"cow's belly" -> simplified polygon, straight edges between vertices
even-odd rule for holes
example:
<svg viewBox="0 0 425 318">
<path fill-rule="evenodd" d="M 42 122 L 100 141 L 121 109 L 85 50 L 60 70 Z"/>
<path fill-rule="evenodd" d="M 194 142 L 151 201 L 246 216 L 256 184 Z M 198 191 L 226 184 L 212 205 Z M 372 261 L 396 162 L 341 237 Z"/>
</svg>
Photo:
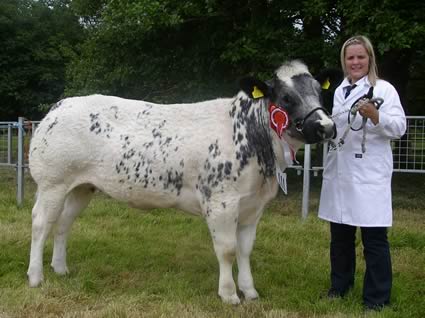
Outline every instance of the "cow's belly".
<svg viewBox="0 0 425 318">
<path fill-rule="evenodd" d="M 162 193 L 155 192 L 137 193 L 128 200 L 129 206 L 140 209 L 167 208 L 176 208 L 195 215 L 201 215 L 201 207 L 198 198 L 196 197 L 196 193 L 192 190 L 187 189 L 183 189 L 178 196 L 164 192 Z"/>
<path fill-rule="evenodd" d="M 158 184 L 154 186 L 141 182 L 134 182 L 130 180 L 126 180 L 122 183 L 122 179 L 109 178 L 105 178 L 98 175 L 91 175 L 93 177 L 75 180 L 75 184 L 91 184 L 104 193 L 117 200 L 128 203 L 132 207 L 140 209 L 169 208 L 176 208 L 196 215 L 201 214 L 201 208 L 198 194 L 194 186 L 183 186 L 178 189 L 174 187 L 170 187 L 164 188 L 164 184 Z"/>
</svg>

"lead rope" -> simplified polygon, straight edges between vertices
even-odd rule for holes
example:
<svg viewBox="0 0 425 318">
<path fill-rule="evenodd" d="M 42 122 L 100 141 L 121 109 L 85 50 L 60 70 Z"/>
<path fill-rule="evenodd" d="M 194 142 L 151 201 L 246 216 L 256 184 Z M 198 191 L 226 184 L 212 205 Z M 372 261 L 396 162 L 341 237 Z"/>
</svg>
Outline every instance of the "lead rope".
<svg viewBox="0 0 425 318">
<path fill-rule="evenodd" d="M 361 145 L 362 153 L 366 153 L 366 137 L 367 133 L 366 124 L 368 118 L 363 117 L 361 126 L 356 129 L 352 128 L 354 122 L 360 107 L 365 104 L 370 103 L 374 104 L 378 110 L 383 103 L 385 101 L 381 98 L 372 98 L 373 94 L 373 86 L 366 95 L 359 99 L 353 104 L 349 110 L 345 110 L 330 117 L 333 118 L 332 119 L 341 115 L 345 113 L 349 113 L 348 116 L 348 124 L 342 136 L 339 140 L 337 144 L 331 141 L 330 140 L 330 144 L 329 151 L 334 151 L 340 148 L 345 143 L 345 139 L 348 134 L 350 130 L 356 131 L 363 130 L 362 140 Z M 350 118 L 351 114 L 353 116 Z"/>
</svg>

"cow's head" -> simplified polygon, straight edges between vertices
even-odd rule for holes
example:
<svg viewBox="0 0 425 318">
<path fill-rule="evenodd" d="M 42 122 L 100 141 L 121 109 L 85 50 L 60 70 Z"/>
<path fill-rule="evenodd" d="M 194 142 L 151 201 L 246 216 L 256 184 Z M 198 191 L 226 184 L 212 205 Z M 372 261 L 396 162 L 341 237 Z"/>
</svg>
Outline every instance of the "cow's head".
<svg viewBox="0 0 425 318">
<path fill-rule="evenodd" d="M 335 124 L 330 117 L 329 114 L 323 107 L 321 99 L 321 85 L 317 80 L 312 77 L 307 68 L 302 62 L 295 60 L 284 64 L 277 70 L 272 80 L 265 82 L 252 77 L 242 79 L 240 83 L 242 89 L 250 98 L 257 99 L 264 99 L 267 103 L 270 114 L 270 122 L 271 126 L 281 138 L 285 135 L 297 140 L 307 143 L 316 143 L 333 138 L 336 132 Z"/>
</svg>

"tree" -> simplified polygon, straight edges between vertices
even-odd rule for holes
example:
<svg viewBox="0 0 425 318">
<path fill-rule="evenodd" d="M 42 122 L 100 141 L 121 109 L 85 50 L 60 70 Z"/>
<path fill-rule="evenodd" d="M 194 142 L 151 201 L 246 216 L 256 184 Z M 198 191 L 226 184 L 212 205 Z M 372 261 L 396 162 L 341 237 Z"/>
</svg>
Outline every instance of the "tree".
<svg viewBox="0 0 425 318">
<path fill-rule="evenodd" d="M 1 119 L 14 118 L 18 115 L 37 116 L 40 104 L 52 103 L 62 96 L 102 93 L 162 102 L 193 101 L 236 93 L 238 78 L 252 73 L 265 79 L 285 60 L 295 58 L 303 59 L 315 75 L 325 67 L 339 68 L 339 48 L 348 37 L 355 34 L 366 34 L 375 45 L 381 75 L 396 86 L 406 107 L 410 110 L 412 103 L 412 87 L 420 93 L 425 87 L 418 79 L 413 86 L 410 81 L 413 70 L 415 78 L 419 77 L 425 66 L 422 62 L 424 55 L 425 23 L 422 17 L 424 4 L 409 0 L 352 1 L 348 0 L 236 0 L 232 1 L 216 0 L 161 0 L 5 0 L 0 3 L 0 40 L 3 46 L 0 52 L 0 79 Z M 419 114 L 418 109 L 409 113 Z"/>
<path fill-rule="evenodd" d="M 136 98 L 152 99 L 156 101 L 187 101 L 216 96 L 217 92 L 230 94 L 236 90 L 236 78 L 251 72 L 266 78 L 283 60 L 294 58 L 304 59 L 315 74 L 325 67 L 339 67 L 339 48 L 349 36 L 360 33 L 369 36 L 375 44 L 382 76 L 392 82 L 399 91 L 404 105 L 407 106 L 407 86 L 412 58 L 423 46 L 424 30 L 424 22 L 416 1 L 372 1 L 360 0 L 354 3 L 350 0 L 306 0 L 302 1 L 286 0 L 264 0 L 208 1 L 196 0 L 182 2 L 175 0 L 156 1 L 152 0 L 102 0 L 95 2 L 84 0 L 75 0 L 75 6 L 89 23 L 90 35 L 83 47 L 83 54 L 75 59 L 68 73 L 69 79 L 67 94 L 101 92 Z"/>
<path fill-rule="evenodd" d="M 1 120 L 15 120 L 18 115 L 30 118 L 36 118 L 40 116 L 39 105 L 55 102 L 63 93 L 65 82 L 65 67 L 75 50 L 75 44 L 82 40 L 82 28 L 78 21 L 78 17 L 72 14 L 69 8 L 69 1 L 41 1 L 19 0 L 5 0 L 0 3 L 0 40 L 2 47 L 0 54 L 1 67 L 0 80 L 0 99 L 1 103 L 0 116 Z"/>
<path fill-rule="evenodd" d="M 350 0 L 342 0 L 335 4 L 339 13 L 339 18 L 341 22 L 337 38 L 335 42 L 340 47 L 345 39 L 354 34 L 364 34 L 368 36 L 374 44 L 376 51 L 380 74 L 381 77 L 388 80 L 397 88 L 404 107 L 407 113 L 411 113 L 408 101 L 408 84 L 412 69 L 412 65 L 416 60 L 424 58 L 423 49 L 425 42 L 425 21 L 423 17 L 425 12 L 425 3 L 411 0 L 383 0 L 377 1 L 361 0 L 354 2 Z"/>
<path fill-rule="evenodd" d="M 276 10 L 280 10 L 281 3 L 266 1 L 200 1 L 182 2 L 177 0 L 155 1 L 140 0 L 136 1 L 119 0 L 107 2 L 101 10 L 100 16 L 83 48 L 83 54 L 73 62 L 69 74 L 70 84 L 66 94 L 102 92 L 157 101 L 189 101 L 218 96 L 216 94 L 234 94 L 237 88 L 236 79 L 250 72 L 270 75 L 271 71 L 290 56 L 294 57 L 302 50 L 295 45 L 297 33 L 294 27 L 294 17 L 286 14 L 275 14 Z"/>
</svg>

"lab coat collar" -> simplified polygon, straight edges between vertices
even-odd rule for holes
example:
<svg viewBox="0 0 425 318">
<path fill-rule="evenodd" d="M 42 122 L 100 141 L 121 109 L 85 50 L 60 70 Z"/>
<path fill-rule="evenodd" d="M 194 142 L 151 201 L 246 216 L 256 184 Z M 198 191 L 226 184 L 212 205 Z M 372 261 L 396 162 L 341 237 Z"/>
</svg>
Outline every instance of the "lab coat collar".
<svg viewBox="0 0 425 318">
<path fill-rule="evenodd" d="M 352 102 L 356 100 L 364 94 L 365 94 L 365 88 L 367 89 L 371 87 L 371 85 L 369 81 L 368 76 L 366 75 L 355 83 L 357 86 L 357 88 L 352 90 L 352 93 L 344 100 L 344 104 L 351 105 Z M 349 82 L 348 78 L 345 78 L 342 83 L 343 90 L 342 91 L 344 95 L 347 87 L 353 85 Z"/>
<path fill-rule="evenodd" d="M 371 85 L 370 81 L 369 80 L 367 75 L 365 75 L 365 76 L 358 80 L 355 84 L 358 86 L 363 86 L 370 87 Z M 345 88 L 352 85 L 347 77 L 345 77 L 342 83 L 342 87 Z"/>
</svg>

